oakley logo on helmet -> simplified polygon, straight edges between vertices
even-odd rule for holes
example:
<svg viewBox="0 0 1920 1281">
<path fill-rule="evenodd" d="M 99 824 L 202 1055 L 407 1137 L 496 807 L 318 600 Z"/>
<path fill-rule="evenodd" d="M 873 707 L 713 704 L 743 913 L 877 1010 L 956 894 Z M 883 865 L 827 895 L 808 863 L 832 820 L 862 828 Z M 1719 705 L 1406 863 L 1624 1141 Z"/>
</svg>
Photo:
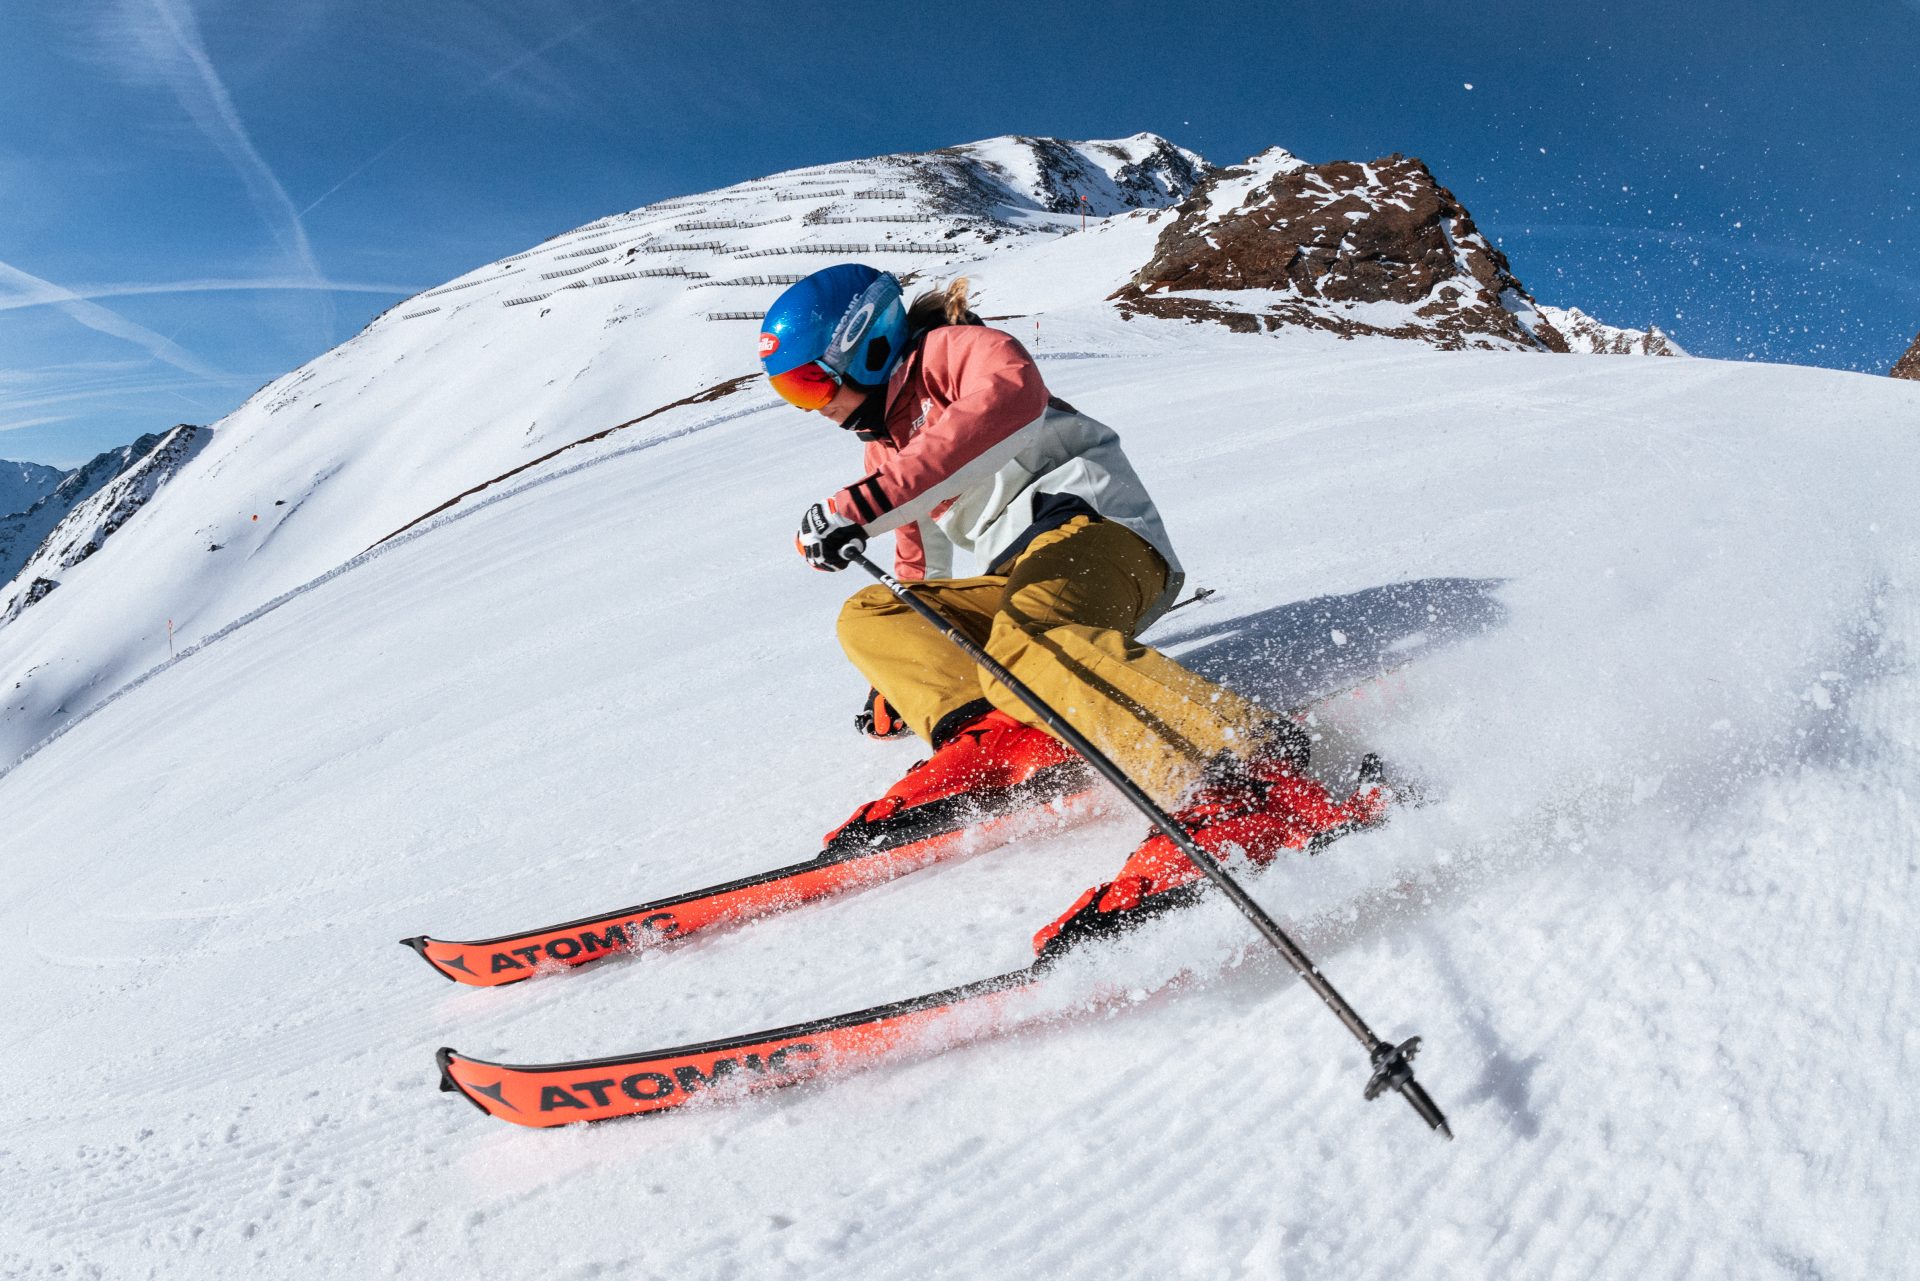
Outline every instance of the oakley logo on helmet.
<svg viewBox="0 0 1920 1281">
<path fill-rule="evenodd" d="M 830 344 L 829 356 L 842 356 L 853 350 L 870 324 L 876 308 L 874 302 L 863 297 L 858 303 L 857 309 L 844 318 L 834 334 Z"/>
</svg>

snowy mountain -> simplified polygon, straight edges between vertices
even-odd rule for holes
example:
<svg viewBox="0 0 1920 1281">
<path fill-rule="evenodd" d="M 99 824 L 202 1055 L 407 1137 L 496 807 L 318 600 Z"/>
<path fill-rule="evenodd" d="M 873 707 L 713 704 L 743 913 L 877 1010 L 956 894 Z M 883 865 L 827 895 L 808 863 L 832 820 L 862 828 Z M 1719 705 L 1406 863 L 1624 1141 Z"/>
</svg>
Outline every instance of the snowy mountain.
<svg viewBox="0 0 1920 1281">
<path fill-rule="evenodd" d="M 1920 380 L 1920 335 L 1917 335 L 1912 345 L 1894 365 L 1890 371 L 1891 377 Z"/>
<path fill-rule="evenodd" d="M 51 491 L 68 473 L 57 468 L 35 463 L 0 460 L 0 516 L 23 512 Z"/>
<path fill-rule="evenodd" d="M 0 590 L 0 625 L 12 621 L 26 608 L 44 598 L 59 583 L 57 576 L 99 552 L 114 533 L 153 499 L 161 487 L 184 467 L 208 438 L 208 429 L 183 423 L 159 438 L 145 437 L 123 451 L 126 461 L 93 493 L 77 499 L 15 573 L 12 581 Z M 25 529 L 57 510 L 58 500 L 52 494 L 44 502 L 47 512 L 38 507 L 24 514 Z M 76 499 L 78 491 L 63 498 Z"/>
<path fill-rule="evenodd" d="M 1536 304 L 1533 309 L 1536 318 L 1530 326 L 1533 336 L 1553 351 L 1591 354 L 1683 356 L 1687 354 L 1670 336 L 1656 326 L 1643 330 L 1611 326 L 1596 320 L 1577 308 L 1561 308 Z"/>
<path fill-rule="evenodd" d="M 0 519 L 0 611 L 4 610 L 7 580 L 15 579 L 50 539 L 70 544 L 71 539 L 54 539 L 57 531 L 98 493 L 144 465 L 152 455 L 183 432 L 204 432 L 182 424 L 169 432 L 143 435 L 128 445 L 103 452 L 69 473 L 56 473 L 57 483 L 26 508 Z"/>
<path fill-rule="evenodd" d="M 426 292 L 157 459 L 98 486 L 27 576 L 60 584 L 0 629 L 0 769 L 0 925 L 18 943 L 0 1080 L 11 1101 L 0 1152 L 0 1276 L 747 1276 L 1890 1277 L 1918 1271 L 1914 1035 L 1920 608 L 1920 387 L 1888 378 L 1757 364 L 1546 353 L 1542 326 L 1581 328 L 1525 297 L 1508 266 L 1409 166 L 1393 168 L 1395 237 L 1324 241 L 1386 179 L 1259 157 L 1237 177 L 1145 135 L 1106 144 L 1017 139 L 798 171 L 605 219 Z M 1439 1144 L 1398 1104 L 1361 1101 L 1366 1065 L 1341 1028 L 1220 903 L 1171 918 L 1058 989 L 1060 1014 L 947 1054 L 721 1106 L 581 1131 L 516 1131 L 433 1089 L 438 1045 L 505 1061 L 578 1058 L 732 1035 L 906 997 L 1023 965 L 1033 931 L 1117 866 L 1144 826 L 1109 797 L 1103 817 L 712 937 L 493 992 L 446 985 L 394 940 L 423 931 L 476 938 L 674 893 L 794 861 L 919 757 L 916 744 L 861 741 L 846 726 L 864 685 L 839 656 L 832 617 L 855 576 L 811 573 L 790 551 L 797 512 L 858 473 L 854 443 L 774 399 L 754 376 L 753 316 L 791 275 L 854 255 L 930 282 L 972 274 L 987 314 L 1034 346 L 1051 388 L 1121 431 L 1206 602 L 1163 619 L 1148 639 L 1276 706 L 1370 679 L 1317 712 L 1316 733 L 1377 749 L 1428 781 L 1433 802 L 1250 884 L 1383 1034 L 1426 1038 L 1419 1069 L 1459 1137 Z M 1208 261 L 1200 221 L 1240 234 L 1322 184 L 1298 280 L 1278 257 Z M 1166 244 L 1192 264 L 1163 288 L 1136 283 Z"/>
</svg>

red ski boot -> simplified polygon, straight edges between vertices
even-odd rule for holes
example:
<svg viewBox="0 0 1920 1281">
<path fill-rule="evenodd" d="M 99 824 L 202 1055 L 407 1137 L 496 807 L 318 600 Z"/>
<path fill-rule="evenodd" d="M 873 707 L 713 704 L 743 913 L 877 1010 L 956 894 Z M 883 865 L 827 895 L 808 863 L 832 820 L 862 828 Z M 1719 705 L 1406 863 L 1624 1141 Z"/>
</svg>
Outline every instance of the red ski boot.
<svg viewBox="0 0 1920 1281">
<path fill-rule="evenodd" d="M 1313 852 L 1351 830 L 1380 823 L 1393 798 L 1382 782 L 1377 759 L 1371 756 L 1362 762 L 1358 787 L 1344 802 L 1336 802 L 1325 787 L 1302 773 L 1299 757 L 1269 755 L 1246 761 L 1223 757 L 1193 789 L 1173 817 L 1207 853 L 1230 865 L 1237 855 L 1262 868 L 1285 849 Z M 1204 873 L 1163 833 L 1156 831 L 1133 852 L 1115 879 L 1088 891 L 1065 914 L 1036 934 L 1033 947 L 1042 960 L 1051 960 L 1087 938 L 1112 935 L 1177 906 L 1191 903 L 1208 884 Z"/>
<path fill-rule="evenodd" d="M 823 857 L 894 847 L 1078 792 L 1090 786 L 1090 772 L 1077 755 L 1062 742 L 996 709 L 965 725 L 944 741 L 929 759 L 918 763 L 882 797 L 866 804 L 827 837 Z"/>
</svg>

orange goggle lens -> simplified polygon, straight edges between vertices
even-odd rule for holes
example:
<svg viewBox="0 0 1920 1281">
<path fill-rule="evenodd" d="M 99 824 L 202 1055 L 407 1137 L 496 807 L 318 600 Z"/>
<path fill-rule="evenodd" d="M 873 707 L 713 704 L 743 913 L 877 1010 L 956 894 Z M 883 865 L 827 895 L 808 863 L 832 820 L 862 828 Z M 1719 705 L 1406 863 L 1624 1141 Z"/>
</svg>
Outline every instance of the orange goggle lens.
<svg viewBox="0 0 1920 1281">
<path fill-rule="evenodd" d="M 830 373 L 816 362 L 809 362 L 784 373 L 770 376 L 771 387 L 786 401 L 800 409 L 812 411 L 825 407 L 837 393 L 839 384 Z"/>
</svg>

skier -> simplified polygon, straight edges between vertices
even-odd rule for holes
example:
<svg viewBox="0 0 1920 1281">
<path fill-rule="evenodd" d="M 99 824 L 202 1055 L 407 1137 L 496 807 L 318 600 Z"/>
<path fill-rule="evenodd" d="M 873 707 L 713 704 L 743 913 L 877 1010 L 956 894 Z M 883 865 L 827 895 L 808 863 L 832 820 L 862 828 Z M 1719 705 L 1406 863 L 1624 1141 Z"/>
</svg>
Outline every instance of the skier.
<svg viewBox="0 0 1920 1281">
<path fill-rule="evenodd" d="M 837 572 L 877 533 L 894 532 L 897 578 L 919 581 L 916 591 L 1120 765 L 1210 853 L 1241 852 L 1259 864 L 1335 831 L 1377 821 L 1389 798 L 1370 782 L 1341 802 L 1308 775 L 1304 732 L 1134 639 L 1174 601 L 1184 577 L 1158 512 L 1112 430 L 1050 394 L 1033 359 L 1012 335 L 985 325 L 969 309 L 965 278 L 906 303 L 898 280 L 863 264 L 845 264 L 816 272 L 787 289 L 766 312 L 758 355 L 775 391 L 798 408 L 816 412 L 864 441 L 867 474 L 803 513 L 796 546 L 815 569 Z M 913 732 L 934 752 L 829 836 L 829 841 L 961 806 L 992 814 L 1034 797 L 1037 783 L 1058 796 L 1088 785 L 1075 757 L 1026 706 L 878 584 L 848 599 L 837 624 L 843 650 L 872 687 L 856 724 L 876 737 Z M 1050 957 L 1088 936 L 1111 933 L 1185 898 L 1168 894 L 1202 875 L 1164 834 L 1155 833 L 1130 856 L 1115 879 L 1093 888 L 1035 937 L 1035 949 Z M 951 578 L 952 548 L 966 549 L 988 568 L 982 576 Z"/>
</svg>

